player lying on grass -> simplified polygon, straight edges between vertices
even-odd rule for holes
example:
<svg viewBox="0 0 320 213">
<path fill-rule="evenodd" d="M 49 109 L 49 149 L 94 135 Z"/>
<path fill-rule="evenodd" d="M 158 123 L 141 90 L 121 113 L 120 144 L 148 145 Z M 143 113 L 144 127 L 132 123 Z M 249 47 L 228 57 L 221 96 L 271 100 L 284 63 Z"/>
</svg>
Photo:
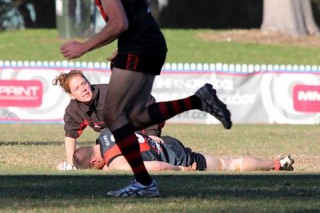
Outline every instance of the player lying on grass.
<svg viewBox="0 0 320 213">
<path fill-rule="evenodd" d="M 69 103 L 65 110 L 64 119 L 65 140 L 66 162 L 61 163 L 57 166 L 62 170 L 69 170 L 73 169 L 72 156 L 76 148 L 78 138 L 80 137 L 87 126 L 90 126 L 95 132 L 99 132 L 107 126 L 101 117 L 106 108 L 106 95 L 109 89 L 109 84 L 91 84 L 81 70 L 72 70 L 67 73 L 60 73 L 53 81 L 53 85 L 60 85 L 63 89 L 71 98 Z M 164 122 L 142 129 L 142 133 L 152 136 L 160 136 L 162 127 L 163 127 L 165 122 Z M 151 94 L 146 105 L 150 105 L 156 102 L 155 98 Z"/>
<path fill-rule="evenodd" d="M 178 139 L 168 136 L 161 137 L 164 143 L 160 143 L 153 139 L 144 135 L 136 134 L 139 141 L 141 154 L 145 165 L 148 171 L 162 171 L 166 170 L 179 171 L 193 171 L 197 170 L 202 171 L 259 171 L 282 170 L 292 171 L 293 169 L 292 165 L 295 161 L 289 155 L 279 160 L 279 159 L 264 160 L 256 157 L 226 158 L 212 156 L 194 152 L 189 148 L 185 147 Z M 110 131 L 108 129 L 104 129 L 97 140 L 97 144 L 92 146 L 84 146 L 80 147 L 74 152 L 73 159 L 74 166 L 79 169 L 87 169 L 120 170 L 131 171 L 130 167 L 126 160 L 117 146 Z"/>
</svg>

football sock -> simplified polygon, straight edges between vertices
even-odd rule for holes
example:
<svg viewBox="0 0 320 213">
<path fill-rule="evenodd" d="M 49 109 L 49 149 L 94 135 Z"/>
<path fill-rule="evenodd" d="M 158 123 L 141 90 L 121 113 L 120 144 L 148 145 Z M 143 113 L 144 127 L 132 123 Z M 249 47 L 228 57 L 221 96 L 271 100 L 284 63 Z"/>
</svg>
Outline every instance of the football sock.
<svg viewBox="0 0 320 213">
<path fill-rule="evenodd" d="M 201 101 L 197 96 L 193 95 L 192 96 L 182 99 L 164 102 L 160 102 L 156 103 L 153 104 L 148 107 L 148 112 L 152 123 L 158 123 L 167 120 L 172 117 L 183 112 L 194 109 L 200 109 L 201 107 Z"/>
<path fill-rule="evenodd" d="M 124 156 L 128 162 L 134 174 L 136 181 L 144 185 L 150 185 L 152 181 L 152 180 L 149 174 L 144 165 L 143 161 L 141 157 L 140 149 L 138 140 L 131 125 L 127 124 L 112 132 L 118 146 Z"/>
</svg>

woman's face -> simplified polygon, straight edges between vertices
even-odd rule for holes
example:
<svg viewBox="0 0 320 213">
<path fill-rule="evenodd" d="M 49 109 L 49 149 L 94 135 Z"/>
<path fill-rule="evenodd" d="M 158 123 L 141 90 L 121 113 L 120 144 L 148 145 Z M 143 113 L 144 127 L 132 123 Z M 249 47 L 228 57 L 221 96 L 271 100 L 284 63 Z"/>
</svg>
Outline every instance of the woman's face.
<svg viewBox="0 0 320 213">
<path fill-rule="evenodd" d="M 80 102 L 85 102 L 83 103 L 90 102 L 92 98 L 92 91 L 90 83 L 80 75 L 77 75 L 72 78 L 69 83 L 70 91 L 70 97 L 79 101 Z"/>
</svg>

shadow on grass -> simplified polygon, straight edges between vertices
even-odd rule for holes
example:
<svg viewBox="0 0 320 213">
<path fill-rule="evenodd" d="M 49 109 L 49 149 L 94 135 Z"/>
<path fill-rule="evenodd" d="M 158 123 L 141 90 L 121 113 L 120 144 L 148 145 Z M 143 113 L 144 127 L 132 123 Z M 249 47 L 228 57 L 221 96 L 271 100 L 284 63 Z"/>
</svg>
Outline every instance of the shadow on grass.
<svg viewBox="0 0 320 213">
<path fill-rule="evenodd" d="M 320 175 L 316 174 L 305 174 L 301 175 L 284 173 L 285 174 L 244 174 L 208 174 L 200 173 L 188 174 L 169 175 L 158 174 L 153 176 L 158 182 L 162 197 L 182 197 L 189 198 L 194 197 L 209 198 L 211 197 L 224 199 L 235 198 L 262 199 L 260 198 L 296 198 L 298 199 L 303 198 L 320 200 Z M 59 199 L 59 200 L 88 199 L 100 197 L 105 197 L 105 192 L 127 185 L 131 180 L 133 176 L 124 174 L 92 175 L 85 175 L 0 175 L 0 203 L 4 201 L 32 199 L 47 200 Z"/>
<path fill-rule="evenodd" d="M 14 141 L 6 142 L 0 141 L 0 146 L 14 146 L 18 145 L 31 146 L 37 145 L 44 146 L 48 145 L 59 146 L 64 145 L 64 142 L 58 141 L 60 142 L 56 141 L 45 142 L 41 141 L 38 142 L 34 141 L 28 141 L 24 142 L 18 141 Z M 81 142 L 81 145 L 92 145 L 95 143 L 91 142 Z"/>
</svg>

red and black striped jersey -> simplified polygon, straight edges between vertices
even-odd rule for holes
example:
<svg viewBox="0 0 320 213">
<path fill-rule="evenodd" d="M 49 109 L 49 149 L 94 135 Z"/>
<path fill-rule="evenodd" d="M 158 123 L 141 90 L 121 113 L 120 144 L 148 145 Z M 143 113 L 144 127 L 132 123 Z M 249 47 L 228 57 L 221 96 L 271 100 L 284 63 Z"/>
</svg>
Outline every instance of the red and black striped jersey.
<svg viewBox="0 0 320 213">
<path fill-rule="evenodd" d="M 121 0 L 124 9 L 129 23 L 129 28 L 121 34 L 118 38 L 118 52 L 122 54 L 153 54 L 166 52 L 167 48 L 165 39 L 156 21 L 152 16 L 150 8 L 149 0 Z M 99 9 L 102 16 L 107 23 L 110 18 L 104 9 L 101 2 L 103 0 L 95 0 L 95 3 Z"/>
<path fill-rule="evenodd" d="M 141 134 L 135 133 L 139 143 L 141 155 L 143 161 L 159 161 L 168 163 L 177 166 L 183 166 L 188 167 L 195 163 L 197 164 L 197 170 L 206 170 L 206 162 L 202 154 L 193 152 L 190 148 L 185 147 L 178 139 L 168 136 L 162 136 L 163 143 L 158 142 L 150 137 Z M 121 151 L 115 141 L 114 137 L 108 129 L 104 129 L 97 140 L 97 142 L 100 146 L 101 156 L 103 156 L 107 166 L 117 157 L 122 155 Z"/>
</svg>

